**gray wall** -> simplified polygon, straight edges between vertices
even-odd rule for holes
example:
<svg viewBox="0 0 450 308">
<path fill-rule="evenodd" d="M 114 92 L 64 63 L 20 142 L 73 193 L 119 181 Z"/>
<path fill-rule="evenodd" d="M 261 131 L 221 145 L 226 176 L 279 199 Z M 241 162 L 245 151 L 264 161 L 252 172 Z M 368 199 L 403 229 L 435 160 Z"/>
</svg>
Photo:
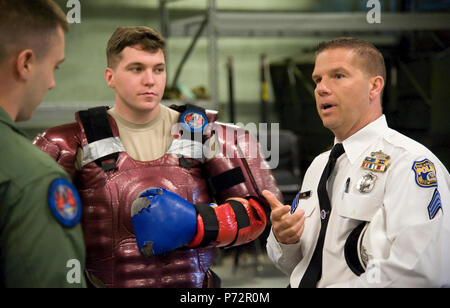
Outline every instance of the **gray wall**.
<svg viewBox="0 0 450 308">
<path fill-rule="evenodd" d="M 30 122 L 21 124 L 22 128 L 42 128 L 71 121 L 73 111 L 77 109 L 100 104 L 113 104 L 113 91 L 106 86 L 103 75 L 106 64 L 105 49 L 107 41 L 117 26 L 145 25 L 160 30 L 160 14 L 158 8 L 159 0 L 97 0 L 93 1 L 81 0 L 81 24 L 72 24 L 66 39 L 66 60 L 56 74 L 56 88 L 50 91 Z M 234 83 L 237 114 L 236 121 L 245 123 L 258 121 L 259 117 L 258 103 L 260 99 L 259 62 L 260 54 L 265 53 L 269 61 L 277 61 L 299 53 L 303 47 L 312 47 L 320 40 L 316 37 L 296 38 L 271 38 L 219 38 L 218 43 L 219 56 L 218 61 L 218 76 L 219 98 L 222 120 L 228 120 L 226 104 L 228 100 L 228 89 L 225 65 L 228 56 L 233 56 L 235 79 Z M 217 0 L 218 10 L 303 11 L 326 11 L 365 10 L 363 1 L 354 1 L 268 0 Z M 184 68 L 179 82 L 189 88 L 204 86 L 208 87 L 208 62 L 207 39 L 201 38 Z M 168 38 L 168 83 L 172 81 L 175 70 L 191 41 L 190 37 L 184 38 Z M 206 8 L 207 0 L 184 0 L 169 4 L 171 17 L 189 16 L 199 14 Z M 67 0 L 57 0 L 61 7 L 68 13 Z M 269 87 L 270 103 L 274 101 L 273 94 Z M 271 119 L 276 120 L 275 114 L 271 114 Z M 55 106 L 61 108 L 55 111 Z M 49 114 L 50 109 L 53 115 Z"/>
</svg>

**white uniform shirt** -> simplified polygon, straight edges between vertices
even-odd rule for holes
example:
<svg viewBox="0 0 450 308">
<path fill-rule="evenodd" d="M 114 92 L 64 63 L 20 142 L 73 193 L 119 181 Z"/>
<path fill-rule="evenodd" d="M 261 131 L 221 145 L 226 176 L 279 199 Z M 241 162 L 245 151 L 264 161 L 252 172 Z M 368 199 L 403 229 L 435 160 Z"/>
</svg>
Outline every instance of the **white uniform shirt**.
<svg viewBox="0 0 450 308">
<path fill-rule="evenodd" d="M 450 176 L 443 164 L 425 147 L 411 139 L 389 128 L 384 115 L 342 142 L 346 152 L 337 160 L 336 165 L 328 181 L 328 191 L 332 208 L 324 243 L 322 277 L 317 287 L 417 287 L 450 286 Z M 305 228 L 299 243 L 286 245 L 277 242 L 271 231 L 267 244 L 268 255 L 278 268 L 290 276 L 291 287 L 298 287 L 311 259 L 320 232 L 320 208 L 317 193 L 318 183 L 327 162 L 330 150 L 315 158 L 305 175 L 301 192 L 311 191 L 311 197 L 299 200 L 298 207 L 305 211 Z M 365 272 L 359 276 L 353 273 L 346 261 L 344 251 L 345 242 L 353 229 L 364 221 L 369 221 L 372 230 L 363 237 L 371 238 L 372 246 L 372 257 Z M 361 168 L 365 158 L 378 151 L 390 156 L 390 164 L 384 173 Z M 373 186 L 361 192 L 358 183 L 369 172 L 376 176 L 376 181 L 369 181 Z"/>
</svg>

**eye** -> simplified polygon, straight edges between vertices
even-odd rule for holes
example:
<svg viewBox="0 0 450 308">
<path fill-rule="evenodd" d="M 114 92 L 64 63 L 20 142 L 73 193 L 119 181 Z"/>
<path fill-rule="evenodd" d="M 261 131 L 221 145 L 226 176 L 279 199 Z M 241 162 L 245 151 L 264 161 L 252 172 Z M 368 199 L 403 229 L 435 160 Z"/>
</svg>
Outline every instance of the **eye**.
<svg viewBox="0 0 450 308">
<path fill-rule="evenodd" d="M 337 79 L 340 79 L 344 77 L 344 75 L 343 74 L 339 74 L 339 73 L 335 75 L 336 80 Z"/>
<path fill-rule="evenodd" d="M 133 73 L 138 73 L 142 72 L 143 69 L 140 67 L 133 67 L 129 69 L 131 70 L 129 71 L 135 72 Z"/>
<path fill-rule="evenodd" d="M 158 73 L 162 73 L 166 70 L 165 69 L 164 67 L 159 67 L 155 69 L 155 72 Z"/>
<path fill-rule="evenodd" d="M 317 78 L 315 79 L 314 80 L 315 84 L 316 84 L 320 83 L 321 79 L 322 78 Z"/>
</svg>

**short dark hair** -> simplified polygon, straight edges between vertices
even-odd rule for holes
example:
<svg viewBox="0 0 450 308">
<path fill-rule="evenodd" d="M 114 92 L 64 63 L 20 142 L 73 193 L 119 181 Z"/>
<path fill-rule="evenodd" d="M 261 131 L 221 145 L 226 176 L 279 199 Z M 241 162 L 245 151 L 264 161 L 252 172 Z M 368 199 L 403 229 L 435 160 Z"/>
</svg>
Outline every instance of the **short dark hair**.
<svg viewBox="0 0 450 308">
<path fill-rule="evenodd" d="M 41 57 L 45 55 L 48 50 L 50 45 L 49 41 L 56 32 L 59 25 L 66 33 L 69 28 L 66 16 L 62 10 L 56 3 L 51 0 L 0 0 L 0 63 L 17 51 L 28 48 L 33 49 L 37 57 Z"/>
<path fill-rule="evenodd" d="M 165 40 L 158 32 L 148 27 L 140 26 L 134 27 L 120 27 L 115 30 L 108 42 L 106 51 L 107 57 L 107 66 L 113 69 L 121 59 L 120 53 L 127 47 L 134 46 L 138 46 L 144 50 L 154 53 L 161 49 L 165 55 Z"/>
<path fill-rule="evenodd" d="M 386 81 L 386 69 L 384 60 L 383 56 L 379 50 L 371 43 L 360 39 L 349 37 L 341 37 L 329 41 L 321 42 L 317 47 L 316 52 L 316 56 L 322 52 L 326 50 L 338 48 L 344 48 L 353 50 L 359 57 L 359 58 L 363 63 L 363 70 L 367 72 L 371 76 L 380 76 Z"/>
</svg>

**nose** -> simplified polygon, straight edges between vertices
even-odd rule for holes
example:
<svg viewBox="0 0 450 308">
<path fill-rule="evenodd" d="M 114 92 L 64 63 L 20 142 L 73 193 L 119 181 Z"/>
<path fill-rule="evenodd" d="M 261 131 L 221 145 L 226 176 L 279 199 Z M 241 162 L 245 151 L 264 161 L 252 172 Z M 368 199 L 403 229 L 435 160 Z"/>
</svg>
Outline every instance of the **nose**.
<svg viewBox="0 0 450 308">
<path fill-rule="evenodd" d="M 315 89 L 316 95 L 317 93 L 320 97 L 321 96 L 327 95 L 331 93 L 329 87 L 327 86 L 327 82 L 325 78 L 322 78 L 320 82 L 318 83 L 317 84 Z"/>
<path fill-rule="evenodd" d="M 154 83 L 154 78 L 152 70 L 146 70 L 146 71 L 143 75 L 143 79 L 142 81 L 145 86 L 152 86 Z"/>
<path fill-rule="evenodd" d="M 52 81 L 48 89 L 51 90 L 54 88 L 55 88 L 56 84 L 55 80 L 56 79 L 52 78 Z"/>
</svg>

